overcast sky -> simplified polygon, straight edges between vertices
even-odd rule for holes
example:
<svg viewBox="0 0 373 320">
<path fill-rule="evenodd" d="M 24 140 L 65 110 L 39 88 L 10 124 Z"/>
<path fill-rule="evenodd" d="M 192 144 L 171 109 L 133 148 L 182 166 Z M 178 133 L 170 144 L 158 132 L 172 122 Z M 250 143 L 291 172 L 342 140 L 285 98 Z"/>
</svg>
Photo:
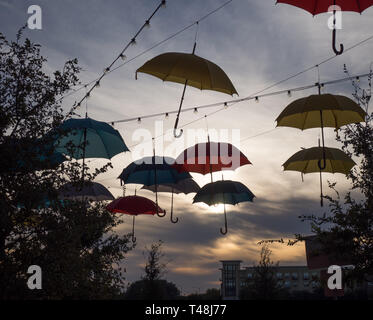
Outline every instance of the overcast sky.
<svg viewBox="0 0 373 320">
<path fill-rule="evenodd" d="M 160 239 L 164 241 L 164 250 L 169 261 L 167 278 L 176 283 L 184 294 L 219 286 L 219 260 L 238 259 L 249 265 L 258 260 L 260 248 L 256 243 L 262 239 L 291 238 L 295 233 L 310 234 L 309 226 L 298 219 L 298 215 L 309 214 L 320 215 L 328 209 L 319 207 L 319 178 L 317 174 L 307 175 L 303 183 L 299 173 L 283 171 L 281 165 L 302 147 L 316 146 L 320 130 L 315 129 L 303 131 L 290 128 L 275 128 L 275 119 L 292 100 L 316 93 L 316 88 L 295 93 L 289 98 L 286 94 L 237 104 L 206 118 L 209 129 L 228 130 L 228 137 L 220 136 L 213 139 L 232 142 L 254 163 L 231 172 L 224 172 L 224 178 L 243 182 L 256 196 L 254 203 L 243 203 L 237 206 L 227 206 L 229 233 L 225 236 L 220 235 L 219 229 L 224 223 L 221 207 L 211 208 L 201 204 L 192 205 L 193 195 L 175 195 L 175 213 L 180 219 L 179 224 L 170 224 L 168 215 L 164 218 L 138 216 L 136 225 L 137 248 L 129 254 L 126 263 L 128 281 L 135 281 L 142 274 L 144 246 Z M 227 73 L 241 97 L 245 97 L 333 56 L 331 45 L 331 32 L 326 25 L 330 14 L 322 14 L 315 17 L 299 8 L 281 4 L 275 5 L 275 0 L 235 0 L 199 24 L 196 54 L 216 63 Z M 47 72 L 61 68 L 66 60 L 77 57 L 83 70 L 80 76 L 82 83 L 93 81 L 118 54 L 160 2 L 156 0 L 77 0 L 49 1 L 0 0 L 0 31 L 13 40 L 17 31 L 28 20 L 27 7 L 37 3 L 42 9 L 42 30 L 26 30 L 25 35 L 42 46 L 42 54 L 48 59 Z M 135 81 L 135 71 L 153 56 L 169 51 L 192 52 L 195 30 L 195 26 L 107 75 L 88 101 L 88 114 L 94 119 L 107 122 L 177 109 L 183 87 L 141 73 Z M 160 10 L 151 21 L 151 28 L 145 29 L 137 39 L 137 45 L 130 47 L 126 53 L 128 60 L 223 4 L 224 0 L 169 0 L 166 7 Z M 109 188 L 115 196 L 122 195 L 117 175 L 133 160 L 137 152 L 135 136 L 141 133 L 138 129 L 147 129 L 153 136 L 156 120 L 163 124 L 165 130 L 172 129 L 175 117 L 166 118 L 144 119 L 139 125 L 136 121 L 115 125 L 133 153 L 120 154 L 112 159 L 114 169 L 96 179 Z M 343 65 L 354 75 L 368 72 L 372 60 L 373 39 L 320 66 L 319 71 L 321 81 L 344 78 Z M 342 42 L 347 49 L 373 34 L 373 7 L 362 13 L 343 13 L 343 29 L 338 31 L 337 42 Z M 293 246 L 272 245 L 273 259 L 283 265 L 305 264 L 304 244 Z M 174 138 L 157 145 L 157 154 L 176 157 L 184 148 L 191 146 L 186 129 L 206 129 L 206 122 L 201 120 L 185 127 L 185 135 L 175 144 Z M 226 94 L 187 88 L 184 106 L 190 107 L 233 99 Z M 274 91 L 312 84 L 318 81 L 318 74 L 315 68 L 266 92 Z M 327 86 L 324 92 L 351 96 L 352 88 L 350 82 Z M 182 113 L 180 124 L 186 124 L 220 108 Z M 325 180 L 337 181 L 339 190 L 344 191 L 349 186 L 344 176 L 325 174 Z M 326 146 L 338 147 L 333 129 L 326 129 Z M 64 100 L 63 105 L 67 109 L 84 94 L 82 90 Z M 125 223 L 116 230 L 122 234 L 131 231 L 131 218 L 125 217 Z M 170 194 L 161 194 L 160 206 L 170 211 Z M 201 186 L 209 182 L 210 177 L 192 174 Z M 95 160 L 90 163 L 92 168 L 105 164 L 107 160 Z M 155 195 L 147 190 L 136 193 L 154 199 Z M 130 185 L 126 194 L 133 194 L 136 186 Z M 239 131 L 240 137 L 231 137 L 234 129 Z M 214 173 L 214 180 L 221 179 L 221 173 Z M 86 108 L 80 108 L 79 113 L 83 115 Z M 366 86 L 366 79 L 362 79 L 362 87 Z M 251 137 L 240 144 L 237 141 Z M 206 140 L 206 133 L 200 136 Z"/>
</svg>

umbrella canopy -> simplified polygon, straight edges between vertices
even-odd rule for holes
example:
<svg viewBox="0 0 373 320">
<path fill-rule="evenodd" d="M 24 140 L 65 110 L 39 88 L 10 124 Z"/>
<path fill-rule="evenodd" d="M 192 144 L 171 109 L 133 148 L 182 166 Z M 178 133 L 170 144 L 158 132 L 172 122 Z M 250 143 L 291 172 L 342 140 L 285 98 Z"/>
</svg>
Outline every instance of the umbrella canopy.
<svg viewBox="0 0 373 320">
<path fill-rule="evenodd" d="M 184 194 L 195 193 L 199 191 L 200 189 L 199 185 L 192 179 L 194 178 L 188 178 L 179 181 L 176 183 L 167 183 L 158 185 L 157 191 L 159 192 L 179 194 L 183 193 Z M 147 190 L 155 192 L 155 185 L 149 186 L 144 185 L 141 189 Z"/>
<path fill-rule="evenodd" d="M 318 166 L 318 162 L 323 156 L 323 151 L 321 147 L 313 147 L 308 149 L 304 149 L 296 153 L 287 160 L 283 165 L 285 171 L 298 171 L 304 174 L 310 173 L 321 172 Z M 326 163 L 326 167 L 321 171 L 326 172 L 348 174 L 352 168 L 356 163 L 346 154 L 342 151 L 338 149 L 325 147 Z"/>
<path fill-rule="evenodd" d="M 361 122 L 365 120 L 366 112 L 358 105 L 354 101 L 347 97 L 339 95 L 325 94 L 318 95 L 311 95 L 307 97 L 298 99 L 289 104 L 281 113 L 277 118 L 277 126 L 282 126 L 298 128 L 302 130 L 320 127 L 332 127 L 338 129 L 342 126 L 353 123 Z"/>
<path fill-rule="evenodd" d="M 173 197 L 174 193 L 179 194 L 181 193 L 186 194 L 193 193 L 197 193 L 200 189 L 199 185 L 191 178 L 187 178 L 179 181 L 176 183 L 170 183 L 158 185 L 157 188 L 155 185 L 149 186 L 143 186 L 141 189 L 149 190 L 155 192 L 163 192 L 170 193 L 172 194 L 171 199 L 171 204 L 170 219 L 172 223 L 176 223 L 178 222 L 178 218 L 177 217 L 174 221 L 173 216 Z"/>
<path fill-rule="evenodd" d="M 307 11 L 313 15 L 316 15 L 322 13 L 328 12 L 329 6 L 336 5 L 340 7 L 342 11 L 348 11 L 360 13 L 364 11 L 369 7 L 373 5 L 373 0 L 305 0 L 278 0 L 277 3 L 282 3 L 292 5 L 298 7 Z"/>
<path fill-rule="evenodd" d="M 318 147 L 304 149 L 296 153 L 283 164 L 284 171 L 298 171 L 302 173 L 302 175 L 308 173 L 319 172 L 320 176 L 320 205 L 323 206 L 323 193 L 322 172 L 339 173 L 348 174 L 352 168 L 356 163 L 347 155 L 339 149 L 323 147 Z M 322 159 L 324 159 L 324 166 L 320 165 Z"/>
<path fill-rule="evenodd" d="M 283 3 L 295 6 L 305 10 L 309 12 L 314 15 L 327 12 L 332 9 L 333 13 L 333 20 L 332 43 L 332 47 L 335 54 L 338 55 L 342 54 L 344 50 L 343 44 L 340 44 L 340 49 L 336 49 L 336 15 L 337 5 L 341 11 L 351 11 L 361 13 L 369 7 L 373 5 L 373 0 L 278 0 L 277 3 Z"/>
<path fill-rule="evenodd" d="M 198 191 L 193 200 L 193 203 L 203 202 L 209 205 L 209 206 L 217 204 L 228 204 L 235 205 L 241 202 L 249 201 L 252 202 L 255 196 L 246 186 L 239 182 L 228 180 L 223 181 L 219 181 L 207 184 Z"/>
<path fill-rule="evenodd" d="M 158 205 L 149 199 L 140 196 L 131 196 L 121 197 L 111 202 L 106 208 L 109 212 L 116 213 L 120 213 L 134 216 L 133 217 L 132 236 L 133 243 L 136 241 L 134 234 L 135 216 L 142 214 L 147 215 L 153 215 L 159 212 L 165 212 L 165 210 L 161 209 Z"/>
<path fill-rule="evenodd" d="M 135 215 L 134 216 L 142 214 L 149 215 L 153 215 L 157 213 L 157 207 L 159 212 L 166 212 L 158 206 L 151 200 L 141 196 L 131 196 L 121 197 L 113 201 L 106 206 L 107 210 L 113 213 L 119 213 L 131 215 Z"/>
<path fill-rule="evenodd" d="M 93 201 L 114 200 L 114 197 L 108 189 L 101 184 L 96 182 L 92 182 L 87 185 L 81 186 L 73 185 L 72 183 L 68 183 L 61 187 L 59 191 L 59 197 L 63 199 L 77 200 L 81 200 L 83 198 L 89 199 L 89 200 Z"/>
<path fill-rule="evenodd" d="M 136 71 L 136 77 L 139 72 L 155 76 L 164 81 L 168 81 L 183 84 L 187 81 L 187 85 L 194 87 L 201 90 L 211 90 L 220 92 L 231 95 L 238 94 L 231 81 L 223 70 L 219 66 L 212 62 L 194 54 L 173 52 L 170 52 L 159 55 L 148 61 Z"/>
<path fill-rule="evenodd" d="M 165 184 L 170 183 L 176 183 L 181 180 L 185 179 L 192 178 L 190 174 L 186 172 L 179 172 L 174 168 L 170 165 L 176 161 L 170 157 L 166 157 L 154 156 L 152 157 L 145 157 L 135 161 L 126 167 L 118 177 L 122 183 L 127 184 L 131 183 L 138 184 L 142 184 L 148 186 Z"/>
<path fill-rule="evenodd" d="M 76 159 L 93 158 L 103 158 L 110 159 L 119 153 L 129 151 L 119 132 L 106 123 L 89 118 L 82 119 L 70 119 L 66 121 L 61 125 L 61 129 L 68 131 L 67 135 L 61 137 L 57 137 L 57 150 L 62 153 L 69 154 L 68 145 L 70 142 L 75 146 L 74 153 L 70 155 Z M 82 144 L 84 148 L 79 148 Z"/>
<path fill-rule="evenodd" d="M 225 170 L 234 170 L 241 166 L 246 165 L 251 163 L 241 151 L 230 143 L 214 142 L 206 142 L 197 144 L 183 151 L 176 159 L 175 164 L 172 165 L 180 172 L 192 172 L 204 174 Z"/>
<path fill-rule="evenodd" d="M 219 181 L 207 184 L 198 191 L 193 200 L 193 203 L 203 202 L 209 205 L 209 206 L 217 204 L 224 204 L 225 231 L 221 227 L 220 232 L 224 235 L 228 232 L 227 223 L 225 204 L 229 204 L 234 205 L 246 201 L 253 202 L 254 195 L 246 186 L 239 182 L 228 180 L 224 181 Z"/>
<path fill-rule="evenodd" d="M 195 42 L 192 54 L 185 53 L 171 52 L 162 54 L 148 61 L 136 71 L 136 79 L 138 72 L 145 73 L 156 77 L 164 81 L 176 82 L 184 85 L 182 96 L 180 102 L 179 108 L 174 127 L 174 136 L 179 138 L 182 134 L 182 128 L 178 135 L 176 132 L 187 85 L 203 90 L 211 90 L 231 95 L 238 94 L 231 81 L 223 70 L 219 66 L 212 62 L 194 54 L 196 46 Z"/>
</svg>

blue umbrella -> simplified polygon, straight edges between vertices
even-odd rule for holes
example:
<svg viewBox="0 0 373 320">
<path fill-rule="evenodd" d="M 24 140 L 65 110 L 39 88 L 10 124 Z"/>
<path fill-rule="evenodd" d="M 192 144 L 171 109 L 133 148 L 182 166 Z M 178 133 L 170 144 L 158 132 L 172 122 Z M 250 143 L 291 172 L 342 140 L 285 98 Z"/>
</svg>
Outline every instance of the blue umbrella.
<svg viewBox="0 0 373 320">
<path fill-rule="evenodd" d="M 118 177 L 121 181 L 121 184 L 127 184 L 131 183 L 149 186 L 155 185 L 156 201 L 158 206 L 157 186 L 162 184 L 175 183 L 185 179 L 192 178 L 188 172 L 184 172 L 180 173 L 170 165 L 176 161 L 172 158 L 168 157 L 152 156 L 154 157 L 145 157 L 134 162 L 127 166 Z M 161 217 L 165 216 L 157 213 Z"/>
<path fill-rule="evenodd" d="M 67 131 L 67 135 L 58 138 L 57 149 L 58 151 L 69 155 L 76 159 L 95 158 L 103 158 L 110 159 L 119 153 L 129 151 L 119 132 L 108 124 L 104 122 L 97 121 L 87 117 L 83 119 L 71 119 L 67 120 L 61 125 L 60 129 Z M 71 143 L 75 147 L 72 155 L 68 149 L 68 144 Z M 83 148 L 78 148 L 82 145 L 83 143 Z"/>
<path fill-rule="evenodd" d="M 227 222 L 225 204 L 235 205 L 241 202 L 250 201 L 248 202 L 253 202 L 254 195 L 246 186 L 239 182 L 228 180 L 224 181 L 220 181 L 214 182 L 207 184 L 198 191 L 193 200 L 193 203 L 203 202 L 209 205 L 209 206 L 217 204 L 224 204 L 225 230 L 220 229 L 221 234 L 226 234 L 228 230 L 227 227 Z"/>
</svg>

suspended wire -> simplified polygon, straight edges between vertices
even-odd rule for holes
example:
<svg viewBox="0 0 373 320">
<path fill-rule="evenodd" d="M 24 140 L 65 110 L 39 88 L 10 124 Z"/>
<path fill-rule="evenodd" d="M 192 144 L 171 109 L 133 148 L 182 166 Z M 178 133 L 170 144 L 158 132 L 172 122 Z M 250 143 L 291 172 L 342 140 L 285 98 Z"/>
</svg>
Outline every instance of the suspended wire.
<svg viewBox="0 0 373 320">
<path fill-rule="evenodd" d="M 206 19 L 210 16 L 223 8 L 234 0 L 229 0 L 200 18 L 196 21 L 182 28 L 176 32 L 172 34 L 163 40 L 146 49 L 135 56 L 129 59 L 115 67 L 104 73 L 104 75 L 108 75 L 136 59 L 142 56 L 151 51 L 157 47 L 174 38 L 180 34 L 191 28 L 196 24 L 198 29 L 199 22 L 200 22 Z M 72 89 L 73 91 L 63 96 L 56 101 L 58 102 L 72 95 L 73 95 L 81 90 L 86 86 L 96 83 L 100 80 L 100 77 L 87 83 L 76 89 Z M 119 59 L 117 58 L 111 66 Z M 122 50 L 122 54 L 123 52 L 126 50 Z M 149 21 L 150 19 L 146 20 Z M 131 44 L 132 42 L 128 43 Z"/>
<path fill-rule="evenodd" d="M 226 110 L 229 104 L 230 107 L 241 102 L 255 99 L 265 97 L 273 96 L 291 92 L 303 91 L 309 89 L 317 87 L 320 85 L 322 86 L 339 83 L 358 78 L 362 78 L 371 76 L 371 73 L 352 76 L 340 79 L 328 81 L 321 84 L 317 83 L 310 85 L 277 91 L 259 95 L 257 94 L 265 90 L 262 90 L 249 96 L 245 98 L 222 102 L 206 105 L 196 107 L 186 108 L 183 112 L 189 111 L 195 109 L 199 109 L 206 108 L 215 107 L 223 105 L 221 108 L 197 118 L 180 126 L 180 128 L 184 128 L 203 119 L 207 121 L 207 117 L 211 116 L 220 112 L 221 111 Z M 276 128 L 271 129 L 255 135 L 247 137 L 237 142 L 242 142 L 262 135 L 267 134 L 276 130 Z M 140 119 L 154 117 L 166 114 L 164 112 L 162 113 L 142 116 Z M 130 119 L 120 120 L 112 122 L 107 122 L 112 124 L 114 123 L 134 121 L 135 117 Z M 129 146 L 129 148 L 132 148 L 150 141 L 149 139 Z M 163 133 L 153 138 L 156 139 L 164 137 L 166 133 Z M 168 114 L 177 113 L 177 111 L 170 111 L 166 113 Z"/>
<path fill-rule="evenodd" d="M 87 84 L 86 84 L 81 88 L 86 88 L 90 85 L 93 84 L 93 86 L 87 91 L 85 95 L 77 104 L 73 106 L 69 113 L 70 114 L 75 108 L 80 106 L 83 101 L 87 99 L 95 88 L 100 86 L 100 82 L 109 72 L 114 64 L 120 59 L 124 59 L 125 57 L 124 53 L 131 45 L 136 43 L 136 39 L 138 35 L 142 32 L 145 27 L 150 25 L 150 21 L 160 8 L 166 4 L 166 0 L 162 0 L 157 7 L 150 16 L 143 24 L 140 28 L 127 44 L 122 50 L 119 55 L 115 58 L 109 66 L 105 68 L 103 73 L 96 80 L 92 81 Z M 64 98 L 68 96 L 68 95 L 65 96 L 60 98 L 58 101 L 60 101 Z M 78 91 L 80 90 L 75 90 L 74 93 Z"/>
<path fill-rule="evenodd" d="M 225 110 L 228 106 L 230 107 L 238 103 L 251 100 L 259 100 L 259 98 L 267 97 L 272 96 L 281 95 L 285 93 L 302 91 L 306 90 L 320 86 L 324 86 L 339 83 L 344 82 L 358 78 L 363 78 L 368 77 L 372 74 L 368 73 L 354 76 L 351 76 L 340 79 L 333 80 L 325 82 L 319 84 L 318 82 L 313 84 L 304 86 L 291 88 L 262 94 L 259 94 L 267 89 L 264 89 L 244 98 L 235 99 L 226 101 L 184 108 L 181 112 L 186 112 L 194 110 L 224 106 L 221 110 Z M 112 124 L 118 123 L 131 122 L 138 119 L 144 119 L 151 118 L 173 114 L 177 114 L 178 110 L 169 111 L 151 114 L 133 117 L 121 120 L 117 120 L 106 122 Z M 201 117 L 202 120 L 204 117 Z"/>
</svg>

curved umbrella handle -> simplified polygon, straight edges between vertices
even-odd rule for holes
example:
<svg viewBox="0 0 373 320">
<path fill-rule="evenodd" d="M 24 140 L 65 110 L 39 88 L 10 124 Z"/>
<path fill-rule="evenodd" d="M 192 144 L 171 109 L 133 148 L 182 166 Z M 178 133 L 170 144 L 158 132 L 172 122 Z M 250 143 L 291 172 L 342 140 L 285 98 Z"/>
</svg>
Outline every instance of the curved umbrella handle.
<svg viewBox="0 0 373 320">
<path fill-rule="evenodd" d="M 166 211 L 164 211 L 164 214 L 160 214 L 158 211 L 158 208 L 157 211 L 157 216 L 160 217 L 164 217 L 166 215 Z"/>
<path fill-rule="evenodd" d="M 181 137 L 183 133 L 183 129 L 180 129 L 179 133 L 177 133 L 177 128 L 175 125 L 174 129 L 173 134 L 174 132 L 174 136 L 175 138 L 179 138 Z"/>
<path fill-rule="evenodd" d="M 225 203 L 224 205 L 224 211 L 225 225 L 225 229 L 223 232 L 223 228 L 220 228 L 220 232 L 222 235 L 226 235 L 228 231 L 227 222 L 226 214 Z"/>
<path fill-rule="evenodd" d="M 132 235 L 132 242 L 135 243 L 136 241 L 135 232 L 134 234 L 135 219 L 135 214 L 133 217 Z"/>
<path fill-rule="evenodd" d="M 183 133 L 183 129 L 180 129 L 179 133 L 177 133 L 177 129 L 179 120 L 179 113 L 175 121 L 174 129 L 173 134 L 174 132 L 174 137 L 177 138 L 181 137 Z"/>
<path fill-rule="evenodd" d="M 171 207 L 170 220 L 171 222 L 175 224 L 178 223 L 179 219 L 180 218 L 176 218 L 174 221 L 173 216 L 173 191 L 172 193 Z"/>
<path fill-rule="evenodd" d="M 344 49 L 344 48 L 343 44 L 340 44 L 340 50 L 337 50 L 336 47 L 336 30 L 334 27 L 332 34 L 332 46 L 333 50 L 336 55 L 341 55 L 343 53 Z"/>
<path fill-rule="evenodd" d="M 321 160 L 318 160 L 318 166 L 320 170 L 324 170 L 326 167 L 326 160 L 324 155 L 322 161 L 323 159 L 323 165 L 321 165 Z"/>
</svg>

